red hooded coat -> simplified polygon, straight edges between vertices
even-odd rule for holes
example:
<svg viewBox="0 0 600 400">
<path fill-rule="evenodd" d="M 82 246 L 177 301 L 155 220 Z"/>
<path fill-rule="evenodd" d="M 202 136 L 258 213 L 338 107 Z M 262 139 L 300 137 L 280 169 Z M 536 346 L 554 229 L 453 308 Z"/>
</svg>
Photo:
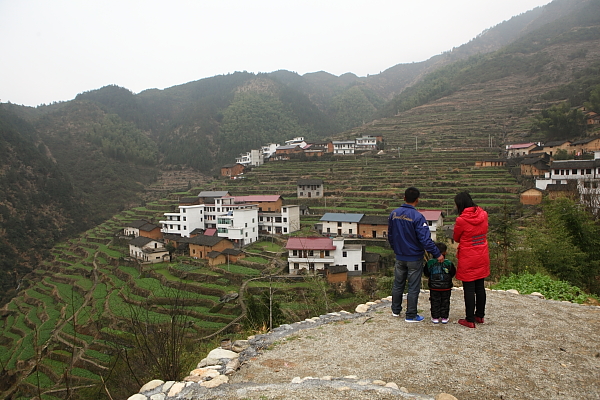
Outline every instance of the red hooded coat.
<svg viewBox="0 0 600 400">
<path fill-rule="evenodd" d="M 488 213 L 479 207 L 469 207 L 464 209 L 460 216 L 457 217 L 454 229 L 454 240 L 459 243 L 457 254 L 457 268 L 456 279 L 466 282 L 470 282 L 487 277 L 490 273 L 490 264 L 487 238 L 488 224 Z"/>
</svg>

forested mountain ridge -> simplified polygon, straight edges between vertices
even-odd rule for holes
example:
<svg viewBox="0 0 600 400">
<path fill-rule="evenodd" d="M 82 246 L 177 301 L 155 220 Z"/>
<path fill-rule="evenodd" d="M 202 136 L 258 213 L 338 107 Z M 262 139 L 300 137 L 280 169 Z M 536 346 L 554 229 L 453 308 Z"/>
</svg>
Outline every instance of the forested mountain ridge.
<svg viewBox="0 0 600 400">
<path fill-rule="evenodd" d="M 64 236 L 76 234 L 90 224 L 90 206 L 85 203 L 68 178 L 46 153 L 44 148 L 34 144 L 35 128 L 22 119 L 7 112 L 0 106 L 0 160 L 2 160 L 0 178 L 0 301 L 4 301 L 12 296 L 20 285 L 22 277 L 36 266 L 40 260 L 47 256 L 55 241 Z"/>
<path fill-rule="evenodd" d="M 203 79 L 161 90 L 151 89 L 135 94 L 125 88 L 110 86 L 80 94 L 72 101 L 33 108 L 1 103 L 0 121 L 3 125 L 1 144 L 18 148 L 14 153 L 26 152 L 29 164 L 40 163 L 45 169 L 22 167 L 11 157 L 0 157 L 0 170 L 13 181 L 30 182 L 0 199 L 4 212 L 0 227 L 11 258 L 2 267 L 6 272 L 14 263 L 30 269 L 36 264 L 22 251 L 28 242 L 50 244 L 63 236 L 91 226 L 110 217 L 114 212 L 141 203 L 144 189 L 164 170 L 188 166 L 211 175 L 242 152 L 269 142 L 281 143 L 294 136 L 305 136 L 308 140 L 367 133 L 383 134 L 388 144 L 406 146 L 406 142 L 414 142 L 413 132 L 422 133 L 420 145 L 452 145 L 486 146 L 490 136 L 496 137 L 496 143 L 530 133 L 529 111 L 540 106 L 539 99 L 553 92 L 546 102 L 570 98 L 563 86 L 571 84 L 570 92 L 585 98 L 586 86 L 598 75 L 599 23 L 599 0 L 556 0 L 550 4 L 523 14 L 490 29 L 468 43 L 422 63 L 400 64 L 377 75 L 358 77 L 350 73 L 338 77 L 324 72 L 301 75 L 287 71 L 258 74 L 240 72 Z M 23 241 L 6 233 L 17 223 L 44 216 L 47 207 L 56 211 L 51 223 L 39 223 L 26 232 L 10 231 L 29 238 Z M 32 171 L 51 171 L 62 190 L 52 190 L 42 177 L 31 181 Z M 16 194 L 33 197 L 41 193 L 49 197 L 45 203 L 22 201 Z M 510 101 L 498 109 L 494 108 L 503 92 Z M 16 143 L 9 135 L 23 136 Z M 9 287 L 16 285 L 4 274 Z M 389 118 L 370 122 L 376 116 Z"/>
</svg>

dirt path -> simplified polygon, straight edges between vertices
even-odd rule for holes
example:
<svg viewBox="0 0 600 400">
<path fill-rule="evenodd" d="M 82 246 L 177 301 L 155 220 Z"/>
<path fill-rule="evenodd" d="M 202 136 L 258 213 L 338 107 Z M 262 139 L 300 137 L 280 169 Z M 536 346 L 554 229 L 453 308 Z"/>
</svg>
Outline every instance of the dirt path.
<svg viewBox="0 0 600 400">
<path fill-rule="evenodd" d="M 244 365 L 241 370 L 231 377 L 231 383 L 289 383 L 295 377 L 340 377 L 355 375 L 360 379 L 381 380 L 395 383 L 413 393 L 433 396 L 443 392 L 451 394 L 460 400 L 479 399 L 600 399 L 600 307 L 585 306 L 496 291 L 488 292 L 486 323 L 472 330 L 456 324 L 464 309 L 461 291 L 455 290 L 452 295 L 450 316 L 451 322 L 447 325 L 429 323 L 428 294 L 424 293 L 420 295 L 419 308 L 427 320 L 420 323 L 406 323 L 402 318 L 392 317 L 388 301 L 358 318 L 296 331 Z"/>
</svg>

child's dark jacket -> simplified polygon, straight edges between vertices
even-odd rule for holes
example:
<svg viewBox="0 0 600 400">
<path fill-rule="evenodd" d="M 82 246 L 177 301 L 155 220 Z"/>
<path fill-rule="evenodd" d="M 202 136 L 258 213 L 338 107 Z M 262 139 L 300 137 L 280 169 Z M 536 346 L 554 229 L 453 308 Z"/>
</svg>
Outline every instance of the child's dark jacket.
<svg viewBox="0 0 600 400">
<path fill-rule="evenodd" d="M 430 259 L 427 263 L 424 269 L 424 275 L 429 278 L 428 285 L 430 290 L 440 291 L 449 290 L 453 287 L 452 279 L 456 273 L 456 269 L 454 265 L 451 261 L 446 259 L 443 263 L 439 263 L 436 259 Z"/>
</svg>

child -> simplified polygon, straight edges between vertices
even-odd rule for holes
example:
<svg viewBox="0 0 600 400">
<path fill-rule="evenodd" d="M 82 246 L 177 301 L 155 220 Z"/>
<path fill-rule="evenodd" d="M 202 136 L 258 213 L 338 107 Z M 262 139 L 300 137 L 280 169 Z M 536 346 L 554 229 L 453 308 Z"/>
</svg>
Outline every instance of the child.
<svg viewBox="0 0 600 400">
<path fill-rule="evenodd" d="M 444 325 L 448 323 L 450 303 L 451 290 L 453 286 L 452 279 L 456 273 L 456 269 L 453 263 L 449 260 L 445 259 L 443 263 L 439 263 L 436 259 L 430 259 L 427 263 L 424 269 L 424 273 L 428 278 L 428 286 L 430 290 L 431 320 L 436 325 L 441 321 Z M 447 247 L 444 243 L 435 243 L 442 255 L 446 256 Z"/>
</svg>

